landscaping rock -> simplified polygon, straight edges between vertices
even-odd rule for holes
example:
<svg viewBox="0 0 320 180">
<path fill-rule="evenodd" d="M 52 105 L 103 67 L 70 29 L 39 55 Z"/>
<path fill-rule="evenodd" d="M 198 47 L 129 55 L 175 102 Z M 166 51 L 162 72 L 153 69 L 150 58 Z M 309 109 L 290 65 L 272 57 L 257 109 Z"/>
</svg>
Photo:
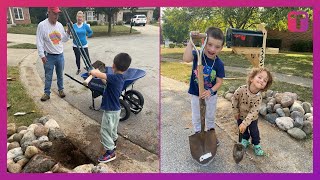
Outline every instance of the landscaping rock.
<svg viewBox="0 0 320 180">
<path fill-rule="evenodd" d="M 50 128 L 49 131 L 48 136 L 50 141 L 57 139 L 64 138 L 65 138 L 65 136 L 63 132 L 62 132 L 60 128 Z"/>
<path fill-rule="evenodd" d="M 273 108 L 273 112 L 276 112 L 277 109 L 281 108 L 281 104 L 275 104 Z"/>
<path fill-rule="evenodd" d="M 7 135 L 8 137 L 14 134 L 15 134 L 17 129 L 16 130 L 16 125 L 14 123 L 11 123 L 7 124 Z"/>
<path fill-rule="evenodd" d="M 49 119 L 45 124 L 44 126 L 48 128 L 49 129 L 60 128 L 57 122 L 53 119 Z"/>
<path fill-rule="evenodd" d="M 297 111 L 301 112 L 304 116 L 305 112 L 303 108 L 298 102 L 294 102 L 290 109 L 290 112 Z"/>
<path fill-rule="evenodd" d="M 304 108 L 305 113 L 311 113 L 311 104 L 307 102 L 303 102 L 302 104 L 303 110 Z"/>
<path fill-rule="evenodd" d="M 36 155 L 32 157 L 32 158 L 25 166 L 22 171 L 24 173 L 43 173 L 51 170 L 52 168 L 56 163 L 51 157 L 44 155 L 40 154 L 36 154 Z"/>
<path fill-rule="evenodd" d="M 49 129 L 41 124 L 42 125 L 38 125 L 34 130 L 34 132 L 35 136 L 39 137 L 43 136 L 47 136 L 49 131 Z"/>
<path fill-rule="evenodd" d="M 15 162 L 17 162 L 24 158 L 27 158 L 23 155 L 21 155 L 16 157 L 12 160 Z"/>
<path fill-rule="evenodd" d="M 18 133 L 24 135 L 25 134 L 29 131 L 27 130 L 22 130 Z"/>
<path fill-rule="evenodd" d="M 291 96 L 287 95 L 283 95 L 281 99 L 280 103 L 282 107 L 290 107 L 294 102 L 294 100 Z"/>
<path fill-rule="evenodd" d="M 273 91 L 271 90 L 267 90 L 266 93 L 266 97 L 273 97 Z"/>
<path fill-rule="evenodd" d="M 272 124 L 275 124 L 276 123 L 276 119 L 279 117 L 276 113 L 270 113 L 272 114 L 267 114 L 265 118 L 266 118 L 266 120 Z"/>
<path fill-rule="evenodd" d="M 13 159 L 21 155 L 23 155 L 23 152 L 21 147 L 17 147 L 17 148 L 12 149 L 7 152 L 7 159 Z"/>
<path fill-rule="evenodd" d="M 309 117 L 314 116 L 310 113 L 306 113 L 304 116 L 304 121 L 306 121 Z"/>
<path fill-rule="evenodd" d="M 227 93 L 225 97 L 228 101 L 231 101 L 231 99 L 233 96 L 233 94 L 231 93 Z"/>
<path fill-rule="evenodd" d="M 75 172 L 78 173 L 91 173 L 92 172 L 92 168 L 95 166 L 92 164 L 85 164 L 83 165 L 78 166 L 72 170 Z"/>
<path fill-rule="evenodd" d="M 56 164 L 56 166 L 55 164 L 51 170 L 53 173 L 69 173 L 73 172 L 73 171 L 67 168 L 66 168 L 59 163 Z"/>
<path fill-rule="evenodd" d="M 33 146 L 28 146 L 26 149 L 25 153 L 25 157 L 30 159 L 31 158 L 36 154 L 40 153 L 39 152 L 37 147 Z"/>
<path fill-rule="evenodd" d="M 25 158 L 23 158 L 16 163 L 20 165 L 21 165 L 22 169 L 29 161 L 29 159 Z"/>
<path fill-rule="evenodd" d="M 36 140 L 36 136 L 34 134 L 32 130 L 29 131 L 25 134 L 21 140 L 20 144 L 22 148 L 23 151 L 26 151 L 24 150 L 28 147 L 27 146 L 31 145 L 33 140 Z"/>
<path fill-rule="evenodd" d="M 298 111 L 294 111 L 292 112 L 290 117 L 294 120 L 294 127 L 301 128 L 302 128 L 303 124 L 303 117 L 304 117 L 302 113 Z"/>
<path fill-rule="evenodd" d="M 235 92 L 236 88 L 234 86 L 230 86 L 228 92 L 233 94 Z"/>
<path fill-rule="evenodd" d="M 42 117 L 38 119 L 37 120 L 35 123 L 41 123 L 42 125 L 46 125 L 44 124 L 49 121 L 49 118 L 47 116 L 43 116 L 45 117 Z"/>
<path fill-rule="evenodd" d="M 261 107 L 259 113 L 264 116 L 268 115 L 267 114 L 267 108 L 268 107 L 265 106 Z"/>
<path fill-rule="evenodd" d="M 307 118 L 306 121 L 314 122 L 313 121 L 313 116 L 311 116 Z"/>
<path fill-rule="evenodd" d="M 280 117 L 285 117 L 286 116 L 283 110 L 284 109 L 279 108 L 277 110 L 276 108 L 276 112 L 279 116 Z"/>
<path fill-rule="evenodd" d="M 267 105 L 266 110 L 267 108 L 267 113 L 273 113 L 273 108 L 274 104 L 269 102 L 268 104 L 267 102 Z"/>
<path fill-rule="evenodd" d="M 291 116 L 290 111 L 290 109 L 288 108 L 284 108 L 282 109 L 285 114 L 286 117 L 290 117 Z"/>
<path fill-rule="evenodd" d="M 306 138 L 306 133 L 302 130 L 299 128 L 294 128 L 290 129 L 287 131 L 288 133 L 289 134 L 296 139 L 297 139 L 301 140 Z"/>
<path fill-rule="evenodd" d="M 9 164 L 7 168 L 10 173 L 17 173 L 21 172 L 22 166 L 19 164 L 16 163 L 12 164 L 13 163 Z"/>
<path fill-rule="evenodd" d="M 285 131 L 287 131 L 289 129 L 293 128 L 293 119 L 289 117 L 280 117 L 276 119 L 276 123 L 279 128 Z"/>
<path fill-rule="evenodd" d="M 40 143 L 44 142 L 49 141 L 49 140 L 48 136 L 42 136 L 37 139 Z"/>
<path fill-rule="evenodd" d="M 15 135 L 14 133 L 13 140 L 20 143 L 21 140 L 23 136 L 23 134 L 17 133 Z"/>
<path fill-rule="evenodd" d="M 14 142 L 13 138 L 14 134 L 10 136 L 7 140 L 7 142 L 12 143 L 10 142 Z"/>
<path fill-rule="evenodd" d="M 99 163 L 98 165 L 92 168 L 92 173 L 109 173 L 113 172 L 109 167 L 109 166 L 103 163 Z"/>
<path fill-rule="evenodd" d="M 17 128 L 17 132 L 19 133 L 23 130 L 27 130 L 28 127 L 26 126 L 21 126 Z"/>
<path fill-rule="evenodd" d="M 305 121 L 303 122 L 303 126 L 302 130 L 308 135 L 313 133 L 313 129 L 312 124 L 310 121 Z"/>
<path fill-rule="evenodd" d="M 39 146 L 40 149 L 44 151 L 47 151 L 52 147 L 53 143 L 49 141 L 47 142 L 42 142 Z"/>
<path fill-rule="evenodd" d="M 32 125 L 28 125 L 30 126 L 26 129 L 29 131 L 35 132 L 34 131 L 34 129 L 39 125 L 34 124 L 30 124 Z"/>
<path fill-rule="evenodd" d="M 15 142 L 11 142 L 8 146 L 7 150 L 9 151 L 9 150 L 20 147 L 20 144 L 18 142 L 14 141 Z"/>
</svg>

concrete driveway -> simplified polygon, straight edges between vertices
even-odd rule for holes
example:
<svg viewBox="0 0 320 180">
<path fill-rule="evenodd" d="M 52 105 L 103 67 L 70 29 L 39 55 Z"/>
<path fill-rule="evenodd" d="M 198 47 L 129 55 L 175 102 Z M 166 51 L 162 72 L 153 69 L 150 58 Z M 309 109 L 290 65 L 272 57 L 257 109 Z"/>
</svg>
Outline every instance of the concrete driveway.
<svg viewBox="0 0 320 180">
<path fill-rule="evenodd" d="M 115 55 L 121 52 L 127 52 L 132 58 L 131 68 L 138 68 L 146 71 L 146 76 L 136 81 L 134 85 L 134 89 L 142 93 L 145 102 L 142 111 L 136 115 L 132 113 L 129 119 L 120 123 L 118 132 L 123 137 L 151 152 L 158 154 L 160 149 L 158 148 L 159 142 L 159 80 L 159 27 L 150 25 L 133 27 L 142 33 L 140 34 L 126 36 L 104 37 L 94 37 L 88 39 L 89 45 L 89 52 L 91 61 L 93 62 L 97 60 L 103 61 L 107 66 L 111 66 Z M 100 123 L 102 115 L 102 111 L 96 111 L 89 109 L 91 103 L 91 91 L 67 77 L 64 75 L 64 85 L 66 96 L 64 99 L 76 108 L 86 115 Z M 80 76 L 75 74 L 77 69 L 76 66 L 74 53 L 72 49 L 72 42 L 71 40 L 64 45 L 65 67 L 65 73 L 66 73 L 81 81 L 84 81 Z M 38 60 L 36 66 L 42 80 L 44 80 L 44 72 L 42 62 Z M 57 92 L 56 76 L 54 75 L 52 86 L 52 92 Z M 100 108 L 101 100 L 101 96 L 95 99 L 95 105 Z M 84 67 L 82 60 L 81 61 L 81 68 Z"/>
</svg>

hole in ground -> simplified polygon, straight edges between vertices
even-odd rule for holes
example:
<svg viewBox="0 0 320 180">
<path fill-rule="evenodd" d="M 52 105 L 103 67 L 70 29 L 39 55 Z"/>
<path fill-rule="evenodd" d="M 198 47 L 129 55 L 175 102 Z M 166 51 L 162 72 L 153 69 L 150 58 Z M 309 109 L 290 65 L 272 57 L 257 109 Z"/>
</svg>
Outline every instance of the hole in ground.
<svg viewBox="0 0 320 180">
<path fill-rule="evenodd" d="M 73 145 L 69 139 L 65 138 L 61 139 L 57 139 L 50 142 L 52 142 L 52 147 L 46 152 L 45 153 L 46 155 L 52 157 L 55 161 L 60 163 L 65 167 L 69 169 L 72 169 L 80 165 L 87 164 L 91 164 L 89 163 L 96 164 L 93 162 L 83 153 L 78 148 Z"/>
</svg>

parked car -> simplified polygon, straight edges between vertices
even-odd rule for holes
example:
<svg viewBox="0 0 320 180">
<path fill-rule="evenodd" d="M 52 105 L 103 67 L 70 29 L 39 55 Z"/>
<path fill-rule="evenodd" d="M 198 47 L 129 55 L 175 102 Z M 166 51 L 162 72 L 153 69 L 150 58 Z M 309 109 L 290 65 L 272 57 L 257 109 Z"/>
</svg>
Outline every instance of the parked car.
<svg viewBox="0 0 320 180">
<path fill-rule="evenodd" d="M 146 23 L 147 22 L 146 17 L 145 15 L 134 15 L 131 19 L 131 25 L 135 26 L 137 25 L 141 25 L 141 23 L 144 27 Z"/>
</svg>

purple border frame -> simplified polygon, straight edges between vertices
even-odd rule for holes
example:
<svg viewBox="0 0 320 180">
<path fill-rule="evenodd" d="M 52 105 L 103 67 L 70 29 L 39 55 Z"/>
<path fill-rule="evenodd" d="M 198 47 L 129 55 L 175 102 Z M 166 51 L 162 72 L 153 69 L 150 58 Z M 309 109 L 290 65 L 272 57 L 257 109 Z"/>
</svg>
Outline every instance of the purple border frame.
<svg viewBox="0 0 320 180">
<path fill-rule="evenodd" d="M 147 173 L 143 174 L 60 174 L 10 174 L 6 172 L 6 121 L 7 117 L 6 104 L 7 98 L 6 94 L 7 88 L 6 83 L 7 61 L 6 57 L 7 53 L 6 48 L 7 41 L 6 28 L 6 18 L 7 7 L 15 6 L 24 7 L 66 6 L 73 7 L 91 6 L 92 2 L 84 0 L 52 1 L 25 0 L 20 1 L 10 0 L 1 0 L 0 4 L 0 51 L 1 57 L 0 61 L 2 65 L 0 68 L 0 95 L 0 118 L 2 122 L 0 124 L 0 139 L 2 140 L 0 144 L 0 174 L 2 178 L 8 180 L 21 178 L 25 180 L 32 179 L 41 179 L 45 178 L 49 180 L 60 178 L 85 179 L 92 178 L 106 178 L 129 179 L 133 178 L 146 179 L 154 179 L 177 178 L 187 180 L 197 178 L 214 178 L 219 177 L 225 179 L 232 179 L 257 178 L 268 179 L 272 178 L 281 179 L 299 179 L 303 178 L 312 179 L 318 179 L 320 170 L 319 165 L 320 161 L 319 146 L 319 131 L 314 130 L 313 157 L 313 173 L 297 174 L 271 174 L 267 173 L 261 174 L 223 174 L 219 173 L 195 174 L 175 174 L 159 173 L 151 174 Z M 317 129 L 319 125 L 319 114 L 316 109 L 320 104 L 320 98 L 318 97 L 319 87 L 317 83 L 320 79 L 318 70 L 320 70 L 319 56 L 320 42 L 320 5 L 316 3 L 318 0 L 259 0 L 247 0 L 243 1 L 235 0 L 224 0 L 226 1 L 212 0 L 195 1 L 185 0 L 163 0 L 159 1 L 137 0 L 119 0 L 115 1 L 95 0 L 93 6 L 111 6 L 128 7 L 132 6 L 139 7 L 179 7 L 183 6 L 206 7 L 231 7 L 240 6 L 244 7 L 248 6 L 265 7 L 312 7 L 314 12 L 313 17 L 313 37 L 314 41 L 313 48 L 314 48 L 313 55 L 313 83 L 314 93 L 313 97 L 314 111 L 314 129 Z M 160 82 L 162 82 L 159 75 Z"/>
</svg>

